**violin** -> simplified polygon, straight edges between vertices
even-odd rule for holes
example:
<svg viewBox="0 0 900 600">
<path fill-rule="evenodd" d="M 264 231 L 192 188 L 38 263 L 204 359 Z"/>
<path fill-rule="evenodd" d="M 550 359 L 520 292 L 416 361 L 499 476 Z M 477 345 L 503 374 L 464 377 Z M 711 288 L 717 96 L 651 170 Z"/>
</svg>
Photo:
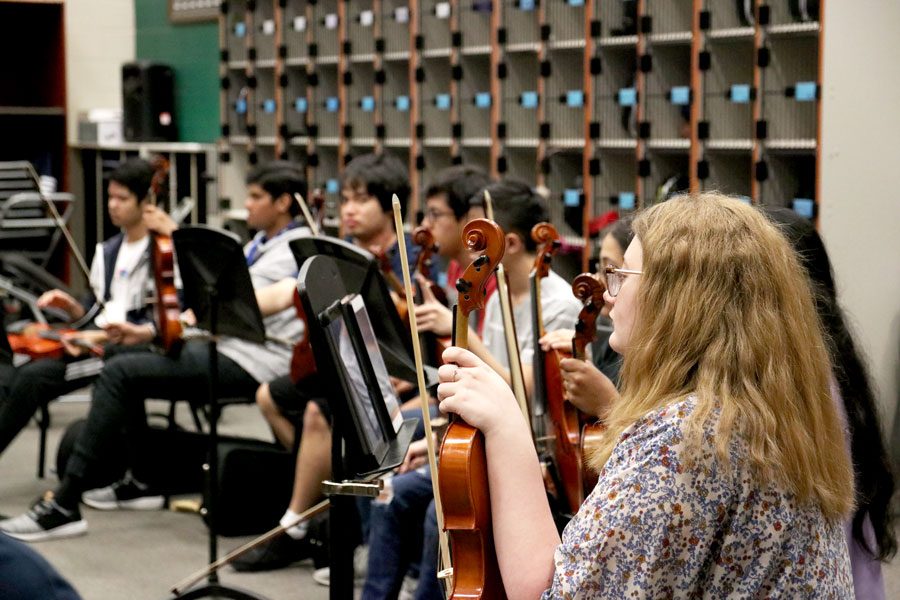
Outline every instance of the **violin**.
<svg viewBox="0 0 900 600">
<path fill-rule="evenodd" d="M 575 277 L 572 285 L 573 293 L 584 305 L 576 322 L 572 353 L 573 357 L 580 360 L 586 360 L 586 349 L 593 341 L 596 336 L 596 321 L 604 305 L 603 294 L 606 287 L 588 272 Z M 582 462 L 581 474 L 583 495 L 587 496 L 597 483 L 598 475 L 594 470 L 587 467 L 583 458 L 590 454 L 593 448 L 597 446 L 606 427 L 596 419 L 590 420 L 586 414 L 578 410 L 567 401 L 565 405 L 567 425 L 572 426 L 576 418 L 582 423 L 577 452 Z M 573 410 L 577 415 L 572 415 Z"/>
<path fill-rule="evenodd" d="M 154 319 L 160 344 L 167 354 L 177 354 L 183 345 L 182 330 L 180 319 L 180 305 L 175 284 L 175 271 L 174 244 L 170 236 L 153 233 L 151 243 L 151 263 L 155 286 L 155 296 Z M 153 162 L 154 172 L 150 187 L 150 198 L 154 205 L 167 180 L 170 161 L 161 155 L 157 155 Z"/>
<path fill-rule="evenodd" d="M 394 272 L 387 254 L 385 250 L 379 250 L 375 255 L 380 269 L 388 284 L 397 311 L 403 323 L 408 325 L 409 321 L 406 299 L 406 293 L 403 284 Z"/>
<path fill-rule="evenodd" d="M 430 230 L 426 227 L 420 226 L 413 231 L 413 240 L 420 248 L 420 252 L 416 261 L 415 269 L 427 282 L 428 288 L 437 301 L 446 306 L 448 305 L 446 293 L 442 287 L 433 282 L 431 278 L 431 257 L 439 249 Z M 428 363 L 435 366 L 441 363 L 440 357 L 451 344 L 450 336 L 437 337 L 433 332 L 425 332 L 420 335 L 426 348 Z M 420 289 L 416 299 L 417 303 L 422 303 L 422 294 Z"/>
<path fill-rule="evenodd" d="M 444 529 L 450 538 L 453 569 L 453 584 L 449 599 L 475 598 L 502 599 L 506 598 L 494 546 L 484 437 L 481 432 L 454 415 L 441 442 L 438 472 L 439 494 L 442 500 Z M 463 348 L 467 347 L 469 314 L 484 307 L 486 299 L 485 287 L 491 274 L 500 262 L 505 250 L 504 235 L 497 224 L 486 219 L 476 219 L 465 225 L 463 239 L 467 249 L 479 255 L 467 268 L 456 284 L 459 295 L 454 311 L 453 345 Z"/>
<path fill-rule="evenodd" d="M 566 355 L 556 350 L 544 352 L 538 341 L 545 333 L 542 312 L 540 288 L 541 279 L 548 275 L 553 255 L 560 246 L 559 233 L 550 223 L 538 223 L 532 230 L 532 239 L 540 245 L 531 277 L 533 330 L 535 334 L 535 349 L 533 366 L 536 398 L 542 399 L 555 441 L 553 454 L 556 480 L 556 491 L 560 504 L 571 514 L 576 513 L 584 499 L 583 493 L 584 487 L 581 475 L 582 461 L 580 450 L 581 424 L 577 409 L 566 400 L 559 363 Z M 544 422 L 538 422 L 535 427 L 542 427 Z"/>
<path fill-rule="evenodd" d="M 11 349 L 13 353 L 27 355 L 33 360 L 48 358 L 57 359 L 63 358 L 66 353 L 62 338 L 68 334 L 77 333 L 75 329 L 53 329 L 48 325 L 32 323 L 19 332 L 11 332 L 7 336 Z M 97 356 L 103 357 L 104 352 L 103 347 L 99 345 L 77 337 L 67 338 L 66 342 L 84 349 Z"/>
<path fill-rule="evenodd" d="M 297 317 L 304 325 L 302 336 L 295 344 L 292 353 L 290 372 L 291 379 L 296 384 L 317 372 L 315 358 L 309 337 L 308 320 L 298 291 L 295 286 L 293 297 L 293 304 L 295 308 Z M 321 230 L 319 221 L 314 220 L 304 199 L 299 193 L 294 196 L 314 236 L 318 236 Z M 317 188 L 309 199 L 313 204 L 321 207 L 324 202 L 324 197 L 321 190 Z M 321 211 L 317 214 L 322 215 Z"/>
</svg>

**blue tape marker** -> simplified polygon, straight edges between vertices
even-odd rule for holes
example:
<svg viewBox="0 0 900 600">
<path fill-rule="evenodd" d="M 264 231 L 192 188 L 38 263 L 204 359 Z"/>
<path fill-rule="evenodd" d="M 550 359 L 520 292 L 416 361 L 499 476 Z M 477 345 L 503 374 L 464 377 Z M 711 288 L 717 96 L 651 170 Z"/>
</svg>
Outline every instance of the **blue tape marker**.
<svg viewBox="0 0 900 600">
<path fill-rule="evenodd" d="M 360 101 L 360 106 L 363 112 L 373 112 L 375 108 L 375 102 L 374 97 L 370 96 L 364 96 Z"/>
<path fill-rule="evenodd" d="M 584 103 L 584 95 L 583 91 L 579 90 L 571 90 L 566 92 L 566 105 L 573 108 L 578 107 L 582 107 Z"/>
<path fill-rule="evenodd" d="M 584 6 L 584 0 L 567 0 L 567 4 L 572 7 L 580 7 Z"/>
<path fill-rule="evenodd" d="M 409 96 L 398 96 L 395 100 L 394 104 L 398 111 L 405 112 L 409 110 L 410 106 Z"/>
<path fill-rule="evenodd" d="M 801 216 L 808 219 L 813 219 L 815 212 L 815 202 L 813 199 L 803 198 L 794 198 L 792 202 L 792 209 Z"/>
<path fill-rule="evenodd" d="M 482 92 L 475 95 L 475 106 L 479 108 L 489 108 L 491 105 L 491 97 L 490 93 L 486 92 Z"/>
<path fill-rule="evenodd" d="M 635 206 L 635 194 L 632 192 L 620 192 L 618 196 L 618 204 L 620 209 L 625 210 L 633 210 Z"/>
<path fill-rule="evenodd" d="M 817 86 L 816 82 L 797 82 L 795 86 L 795 100 L 799 102 L 807 102 L 816 100 L 816 94 Z"/>
<path fill-rule="evenodd" d="M 337 112 L 339 108 L 339 97 L 327 97 L 325 103 L 326 111 L 331 112 Z"/>
<path fill-rule="evenodd" d="M 569 207 L 576 207 L 580 206 L 580 199 L 581 193 L 579 189 L 565 189 L 563 192 L 563 200 L 564 206 Z"/>
<path fill-rule="evenodd" d="M 751 86 L 747 84 L 736 84 L 731 86 L 729 100 L 734 103 L 749 103 L 751 94 Z"/>
<path fill-rule="evenodd" d="M 520 104 L 523 108 L 532 109 L 536 109 L 539 103 L 539 97 L 537 92 L 533 91 L 524 91 L 520 96 Z"/>
<path fill-rule="evenodd" d="M 752 201 L 751 198 L 745 195 L 739 195 L 735 196 L 735 200 L 736 199 L 743 203 L 748 205 L 752 205 Z"/>
<path fill-rule="evenodd" d="M 536 2 L 533 0 L 519 0 L 518 5 L 518 9 L 524 11 L 531 11 L 535 10 L 536 6 Z"/>
<path fill-rule="evenodd" d="M 236 37 L 244 37 L 246 34 L 246 24 L 242 21 L 235 23 L 234 29 L 234 33 Z"/>
<path fill-rule="evenodd" d="M 302 113 L 306 113 L 308 108 L 308 103 L 306 98 L 297 98 L 294 103 L 294 108 L 296 112 Z"/>
<path fill-rule="evenodd" d="M 618 104 L 621 106 L 634 106 L 637 102 L 637 93 L 635 88 L 632 87 L 628 88 L 623 88 L 619 90 L 617 96 Z"/>
<path fill-rule="evenodd" d="M 332 194 L 337 194 L 340 190 L 339 180 L 333 178 L 326 181 L 326 192 Z"/>
<path fill-rule="evenodd" d="M 678 105 L 690 105 L 690 87 L 686 86 L 678 86 L 672 88 L 670 94 L 670 99 L 673 104 Z"/>
<path fill-rule="evenodd" d="M 438 94 L 435 98 L 434 103 L 438 110 L 449 110 L 451 107 L 451 96 L 448 94 Z"/>
<path fill-rule="evenodd" d="M 247 102 L 245 98 L 235 100 L 235 112 L 238 114 L 247 114 Z"/>
<path fill-rule="evenodd" d="M 274 113 L 276 109 L 276 104 L 274 99 L 266 99 L 263 103 L 263 108 L 264 112 L 269 113 Z"/>
</svg>

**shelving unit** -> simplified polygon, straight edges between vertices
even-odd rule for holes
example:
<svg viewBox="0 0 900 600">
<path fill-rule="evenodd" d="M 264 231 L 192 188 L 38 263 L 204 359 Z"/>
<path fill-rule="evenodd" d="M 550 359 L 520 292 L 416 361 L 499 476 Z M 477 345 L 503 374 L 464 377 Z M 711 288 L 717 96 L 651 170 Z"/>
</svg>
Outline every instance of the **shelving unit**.
<svg viewBox="0 0 900 600">
<path fill-rule="evenodd" d="M 221 159 L 241 171 L 261 160 L 278 157 L 299 161 L 312 185 L 325 189 L 329 215 L 336 219 L 339 173 L 349 158 L 364 152 L 386 149 L 408 162 L 413 188 L 412 212 L 421 205 L 424 186 L 442 167 L 463 162 L 479 165 L 495 176 L 513 175 L 549 191 L 552 219 L 570 244 L 590 244 L 585 223 L 608 210 L 632 211 L 684 190 L 716 189 L 757 202 L 787 205 L 813 217 L 816 213 L 821 27 L 816 15 L 792 14 L 789 0 L 632 0 L 360 0 L 234 0 L 224 3 L 221 17 L 223 136 L 219 147 Z M 226 202 L 242 193 L 223 176 L 220 191 Z"/>
</svg>

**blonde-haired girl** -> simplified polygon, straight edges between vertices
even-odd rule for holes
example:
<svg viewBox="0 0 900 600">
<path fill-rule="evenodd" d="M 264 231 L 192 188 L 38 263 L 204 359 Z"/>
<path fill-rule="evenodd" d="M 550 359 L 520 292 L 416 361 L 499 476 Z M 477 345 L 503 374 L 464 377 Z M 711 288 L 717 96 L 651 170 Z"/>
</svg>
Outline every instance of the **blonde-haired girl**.
<svg viewBox="0 0 900 600">
<path fill-rule="evenodd" d="M 843 429 L 829 393 L 829 360 L 806 277 L 786 239 L 758 211 L 734 199 L 709 193 L 679 197 L 646 210 L 633 221 L 635 238 L 628 247 L 623 266 L 608 273 L 607 302 L 613 303 L 611 346 L 625 357 L 621 377 L 621 395 L 609 412 L 605 442 L 590 459 L 600 473 L 597 486 L 559 539 L 550 513 L 529 429 L 505 383 L 472 354 L 455 347 L 445 352 L 441 374 L 441 410 L 457 413 L 485 433 L 495 541 L 504 584 L 510 598 L 554 598 L 781 597 L 850 598 L 853 592 L 841 520 L 853 509 L 853 472 L 845 450 Z"/>
</svg>

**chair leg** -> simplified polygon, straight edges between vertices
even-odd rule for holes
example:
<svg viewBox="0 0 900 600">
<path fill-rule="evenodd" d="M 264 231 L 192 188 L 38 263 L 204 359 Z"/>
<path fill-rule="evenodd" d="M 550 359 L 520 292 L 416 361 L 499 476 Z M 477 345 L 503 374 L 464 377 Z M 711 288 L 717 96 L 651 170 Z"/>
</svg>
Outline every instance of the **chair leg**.
<svg viewBox="0 0 900 600">
<path fill-rule="evenodd" d="M 39 449 L 37 471 L 37 477 L 42 480 L 45 476 L 45 468 L 46 450 L 47 434 L 50 424 L 50 417 L 47 404 L 43 403 L 40 407 L 40 416 L 38 420 L 39 432 Z"/>
</svg>

